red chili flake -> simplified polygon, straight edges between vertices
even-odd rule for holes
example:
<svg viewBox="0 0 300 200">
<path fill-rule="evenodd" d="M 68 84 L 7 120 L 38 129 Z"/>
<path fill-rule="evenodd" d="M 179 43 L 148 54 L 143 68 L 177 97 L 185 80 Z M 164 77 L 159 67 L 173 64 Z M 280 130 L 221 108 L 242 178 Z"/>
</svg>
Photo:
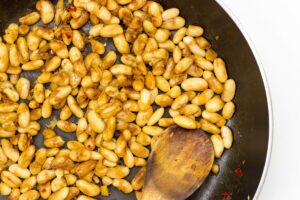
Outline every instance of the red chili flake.
<svg viewBox="0 0 300 200">
<path fill-rule="evenodd" d="M 244 175 L 242 169 L 239 167 L 235 169 L 234 172 L 237 176 L 242 177 Z"/>
<path fill-rule="evenodd" d="M 76 11 L 78 9 L 73 5 L 69 5 L 71 6 L 68 6 L 67 10 L 70 11 Z"/>
<path fill-rule="evenodd" d="M 232 195 L 232 193 L 228 191 L 226 191 L 221 194 L 223 197 L 228 197 Z"/>
<path fill-rule="evenodd" d="M 71 34 L 67 33 L 65 33 L 65 36 L 69 39 L 72 37 Z"/>
</svg>

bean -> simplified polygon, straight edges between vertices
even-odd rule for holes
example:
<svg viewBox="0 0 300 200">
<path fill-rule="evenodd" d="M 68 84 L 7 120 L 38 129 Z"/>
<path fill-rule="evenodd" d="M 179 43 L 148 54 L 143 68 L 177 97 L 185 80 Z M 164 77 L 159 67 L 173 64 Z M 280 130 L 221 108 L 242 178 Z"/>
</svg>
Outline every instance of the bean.
<svg viewBox="0 0 300 200">
<path fill-rule="evenodd" d="M 205 50 L 201 49 L 196 42 L 194 38 L 190 36 L 187 36 L 183 38 L 183 42 L 187 45 L 192 53 L 197 56 L 197 55 L 200 56 L 205 56 Z M 188 28 L 187 33 L 189 30 Z"/>
<path fill-rule="evenodd" d="M 195 104 L 188 104 L 186 105 L 179 110 L 180 114 L 187 116 L 193 115 L 197 113 L 201 112 L 201 110 L 199 106 Z"/>
<path fill-rule="evenodd" d="M 232 132 L 230 128 L 226 126 L 223 126 L 221 129 L 221 135 L 223 139 L 223 143 L 225 148 L 228 149 L 230 149 L 232 145 L 233 141 L 233 137 Z"/>
<path fill-rule="evenodd" d="M 32 176 L 30 177 L 25 179 L 20 186 L 20 192 L 23 193 L 24 193 L 34 188 L 37 182 L 36 177 L 37 176 Z"/>
<path fill-rule="evenodd" d="M 23 37 L 19 37 L 17 41 L 17 46 L 21 57 L 23 62 L 24 62 L 24 63 L 29 61 L 29 51 L 27 42 L 25 38 Z"/>
<path fill-rule="evenodd" d="M 221 96 L 223 101 L 228 102 L 229 102 L 234 98 L 236 89 L 236 85 L 234 80 L 232 79 L 228 79 L 230 80 L 226 80 L 226 82 L 224 84 L 224 90 Z"/>
<path fill-rule="evenodd" d="M 30 190 L 26 192 L 21 195 L 20 196 L 19 200 L 30 200 L 28 199 L 32 200 L 36 200 L 39 199 L 40 195 L 36 190 Z"/>
<path fill-rule="evenodd" d="M 155 124 L 161 119 L 164 114 L 164 108 L 160 108 L 156 110 L 149 119 L 147 125 L 150 126 L 154 125 Z"/>
<path fill-rule="evenodd" d="M 62 200 L 66 199 L 67 195 L 68 197 L 69 191 L 70 191 L 68 187 L 65 187 L 51 194 L 48 199 L 51 200 Z"/>
<path fill-rule="evenodd" d="M 49 44 L 49 46 L 51 49 L 51 50 L 55 52 L 57 56 L 59 56 L 61 58 L 68 58 L 69 54 L 69 52 L 66 45 L 61 41 L 59 40 L 51 40 Z"/>
<path fill-rule="evenodd" d="M 31 51 L 33 51 L 37 50 L 40 44 L 42 39 L 34 32 L 30 32 L 27 37 L 27 41 L 28 47 Z"/>
<path fill-rule="evenodd" d="M 19 67 L 21 61 L 20 58 L 20 54 L 16 44 L 12 44 L 8 50 L 9 56 L 9 62 L 11 66 L 15 67 Z M 0 44 L 0 52 L 4 53 L 5 53 L 5 51 L 3 52 L 3 49 L 2 50 L 1 49 L 2 48 L 4 48 L 4 51 L 5 49 L 5 47 L 4 47 L 5 46 L 1 47 L 1 44 Z M 9 69 L 9 66 L 7 66 L 6 70 L 8 73 Z M 6 59 L 4 58 L 6 57 L 2 58 L 2 61 L 0 61 L 0 63 L 2 62 L 3 63 L 3 59 Z"/>
<path fill-rule="evenodd" d="M 182 82 L 181 87 L 186 91 L 203 91 L 208 88 L 208 84 L 205 79 L 199 78 L 190 78 L 186 79 L 186 80 Z"/>
<path fill-rule="evenodd" d="M 15 175 L 12 173 L 8 171 L 2 171 L 1 176 L 1 180 L 8 186 L 12 188 L 18 188 L 21 184 L 21 179 L 20 179 Z"/>
<path fill-rule="evenodd" d="M 67 102 L 70 109 L 75 116 L 79 118 L 82 118 L 84 114 L 82 110 L 77 103 L 74 97 L 70 95 L 67 98 Z"/>
<path fill-rule="evenodd" d="M 126 152 L 123 158 L 124 162 L 124 163 L 128 168 L 132 168 L 134 165 L 134 157 L 132 153 L 129 148 L 126 148 Z"/>
<path fill-rule="evenodd" d="M 40 10 L 41 19 L 44 24 L 47 24 L 51 22 L 54 18 L 54 13 L 55 13 L 53 4 L 49 1 L 41 1 L 36 4 L 36 7 L 39 12 Z"/>
<path fill-rule="evenodd" d="M 189 25 L 187 29 L 186 35 L 187 34 L 189 36 L 196 37 L 200 37 L 203 33 L 204 31 L 202 27 L 193 25 Z"/>
<path fill-rule="evenodd" d="M 32 30 L 34 32 L 40 37 L 44 39 L 49 41 L 54 39 L 54 31 L 50 28 L 42 26 L 34 26 Z"/>
<path fill-rule="evenodd" d="M 221 96 L 216 96 L 214 97 L 208 101 L 207 102 L 205 105 L 206 110 L 210 112 L 216 112 L 222 109 L 224 105 L 224 103 L 220 97 Z"/>
<path fill-rule="evenodd" d="M 187 129 L 196 129 L 197 127 L 195 120 L 192 119 L 188 117 L 184 116 L 177 116 L 173 117 L 174 122 L 179 126 L 180 126 Z"/>
<path fill-rule="evenodd" d="M 81 149 L 77 150 L 72 150 L 69 155 L 70 159 L 77 162 L 81 162 L 89 160 L 91 157 L 91 152 L 86 149 Z"/>
<path fill-rule="evenodd" d="M 141 96 L 138 102 L 139 109 L 142 111 L 145 111 L 150 108 L 151 104 L 151 94 L 149 90 L 145 89 L 144 88 L 141 92 Z"/>
<path fill-rule="evenodd" d="M 40 185 L 39 185 L 38 189 L 42 198 L 44 199 L 48 199 L 51 194 L 51 189 L 50 182 L 48 182 L 48 183 Z"/>
<path fill-rule="evenodd" d="M 105 25 L 100 29 L 99 34 L 101 37 L 113 37 L 123 33 L 123 29 L 120 25 L 116 24 L 112 24 L 108 25 Z"/>
<path fill-rule="evenodd" d="M 100 190 L 99 186 L 95 185 L 97 184 L 90 183 L 84 180 L 78 180 L 77 182 L 76 180 L 76 185 L 81 192 L 89 196 L 98 196 L 100 194 Z"/>
<path fill-rule="evenodd" d="M 155 103 L 160 106 L 163 107 L 167 107 L 171 105 L 172 105 L 173 101 L 173 99 L 169 96 L 165 94 L 160 94 L 162 95 L 158 95 L 155 99 Z"/>
<path fill-rule="evenodd" d="M 202 117 L 212 123 L 216 123 L 220 121 L 222 118 L 222 116 L 217 113 L 212 113 L 205 110 L 202 112 Z"/>
<path fill-rule="evenodd" d="M 34 60 L 36 61 L 32 61 L 25 63 L 26 64 L 22 65 L 22 69 L 28 71 L 36 70 L 43 66 L 44 65 L 44 61 L 40 60 Z"/>
<path fill-rule="evenodd" d="M 3 91 L 3 92 L 8 98 L 10 100 L 14 102 L 20 101 L 19 100 L 19 95 L 17 91 L 13 89 L 9 88 L 5 88 Z"/>
<path fill-rule="evenodd" d="M 214 60 L 214 72 L 216 76 L 221 83 L 224 83 L 227 79 L 228 77 L 226 67 L 224 61 L 220 58 L 218 58 Z"/>
<path fill-rule="evenodd" d="M 161 27 L 169 30 L 176 30 L 182 28 L 185 24 L 185 19 L 181 17 L 178 16 L 171 19 L 167 19 L 169 20 L 164 21 Z"/>
<path fill-rule="evenodd" d="M 169 30 L 159 28 L 159 30 L 158 28 L 154 36 L 155 40 L 160 43 L 167 41 L 170 35 L 171 34 Z M 149 38 L 148 42 L 151 41 Z M 147 48 L 148 47 L 144 48 L 147 49 Z"/>
<path fill-rule="evenodd" d="M 64 175 L 64 177 L 66 181 L 67 185 L 71 185 L 75 184 L 75 183 L 77 179 L 77 177 L 75 175 L 71 174 L 68 174 Z"/>
<path fill-rule="evenodd" d="M 67 121 L 59 120 L 56 125 L 58 128 L 65 132 L 72 132 L 76 131 L 77 127 L 78 126 L 74 123 Z"/>
<path fill-rule="evenodd" d="M 189 68 L 194 61 L 193 60 L 191 57 L 187 57 L 185 58 L 184 58 L 176 64 L 175 69 L 175 73 L 178 74 L 182 73 Z"/>
<path fill-rule="evenodd" d="M 110 168 L 107 170 L 107 174 L 106 175 L 111 178 L 115 179 L 116 178 L 122 178 L 126 177 L 129 173 L 130 169 L 129 171 L 129 168 L 122 166 L 115 166 L 117 167 Z"/>
<path fill-rule="evenodd" d="M 212 171 L 216 176 L 218 174 L 220 169 L 219 170 L 219 165 L 215 163 L 214 163 L 212 167 Z"/>
<path fill-rule="evenodd" d="M 133 189 L 136 190 L 140 190 L 143 186 L 144 180 L 146 173 L 146 168 L 144 167 L 142 167 L 136 174 L 134 178 L 132 179 L 131 184 Z"/>
<path fill-rule="evenodd" d="M 54 170 L 42 170 L 39 174 L 38 172 L 37 179 L 37 183 L 42 184 L 44 184 L 53 179 L 56 175 Z"/>
<path fill-rule="evenodd" d="M 133 189 L 131 185 L 127 180 L 121 179 L 114 179 L 112 185 L 120 190 L 124 193 L 127 194 L 127 193 L 131 193 Z"/>
<path fill-rule="evenodd" d="M 201 56 L 195 56 L 194 59 L 195 57 L 195 62 L 198 66 L 204 70 L 212 71 L 214 68 L 213 64 L 212 63 Z"/>
<path fill-rule="evenodd" d="M 156 85 L 158 88 L 159 89 L 164 92 L 168 92 L 170 89 L 170 85 L 168 81 L 162 76 L 156 76 L 155 81 L 156 79 Z"/>
<path fill-rule="evenodd" d="M 117 64 L 113 66 L 110 69 L 110 71 L 113 73 L 111 74 L 118 75 L 132 75 L 132 68 L 129 66 L 121 64 Z"/>
<path fill-rule="evenodd" d="M 63 144 L 66 142 L 59 136 L 54 136 L 54 137 L 47 139 L 44 140 L 44 145 L 49 148 L 57 148 L 63 146 Z"/>
<path fill-rule="evenodd" d="M 84 49 L 85 43 L 84 38 L 80 32 L 81 31 L 75 30 L 73 30 L 72 35 L 72 42 L 74 46 L 81 50 Z"/>
<path fill-rule="evenodd" d="M 121 35 L 117 35 L 113 37 L 113 40 L 114 44 L 119 52 L 123 54 L 131 53 L 130 52 L 130 48 L 128 43 L 125 38 L 124 34 L 119 34 Z"/>
<path fill-rule="evenodd" d="M 223 86 L 218 80 L 218 79 L 212 76 L 213 77 L 208 78 L 207 80 L 209 88 L 213 90 L 216 94 L 220 94 L 224 91 L 224 87 Z"/>
<path fill-rule="evenodd" d="M 60 120 L 63 120 L 64 121 L 68 119 L 72 116 L 72 112 L 68 106 L 67 105 L 63 107 L 60 113 Z"/>
<path fill-rule="evenodd" d="M 217 126 L 211 123 L 204 119 L 202 119 L 200 120 L 201 128 L 201 129 L 212 134 L 219 134 L 221 131 Z"/>
<path fill-rule="evenodd" d="M 40 17 L 40 14 L 37 12 L 32 12 L 28 14 L 23 17 L 22 16 L 19 20 L 20 23 L 28 25 L 32 25 L 39 21 Z"/>
<path fill-rule="evenodd" d="M 88 114 L 88 120 L 92 128 L 95 132 L 101 133 L 105 128 L 105 124 L 100 116 L 94 111 L 90 111 Z"/>
<path fill-rule="evenodd" d="M 175 110 L 176 110 L 187 104 L 189 100 L 189 98 L 187 94 L 182 94 L 182 95 L 176 98 L 171 106 L 172 109 Z"/>
<path fill-rule="evenodd" d="M 23 168 L 16 164 L 14 164 L 9 167 L 9 171 L 11 172 L 20 178 L 21 178 L 25 179 L 30 177 L 31 174 L 29 170 L 25 168 Z"/>
<path fill-rule="evenodd" d="M 163 130 L 163 129 L 157 126 L 144 126 L 142 129 L 144 133 L 145 133 L 151 136 L 157 136 L 162 134 Z"/>
<path fill-rule="evenodd" d="M 30 84 L 29 80 L 28 80 L 25 78 L 21 77 L 17 82 L 16 87 L 16 89 L 21 99 L 26 99 L 28 97 L 30 88 Z"/>
<path fill-rule="evenodd" d="M 130 144 L 129 147 L 131 152 L 136 156 L 143 158 L 147 158 L 149 155 L 149 150 L 145 147 L 136 142 L 134 142 Z"/>
<path fill-rule="evenodd" d="M 171 118 L 161 118 L 158 123 L 160 127 L 168 127 L 174 124 L 174 120 Z"/>
<path fill-rule="evenodd" d="M 84 195 L 80 195 L 77 199 L 78 200 L 95 200 L 95 198 L 92 198 Z"/>
<path fill-rule="evenodd" d="M 224 149 L 224 146 L 222 138 L 220 135 L 212 135 L 211 138 L 211 140 L 213 144 L 215 157 L 218 158 L 220 158 L 223 153 Z"/>
<path fill-rule="evenodd" d="M 229 120 L 227 119 L 231 119 L 234 114 L 235 110 L 235 106 L 233 102 L 230 101 L 230 102 L 225 103 L 225 104 L 222 111 L 222 115 L 225 119 Z"/>
<path fill-rule="evenodd" d="M 178 8 L 171 8 L 166 10 L 162 13 L 162 17 L 163 21 L 167 21 L 166 20 L 174 18 L 178 16 L 180 12 Z"/>
<path fill-rule="evenodd" d="M 137 142 L 142 145 L 145 146 L 149 146 L 147 145 L 151 144 L 151 140 L 152 140 L 151 136 L 148 135 L 142 132 L 138 134 L 136 139 L 136 143 Z"/>
<path fill-rule="evenodd" d="M 74 29 L 79 29 L 84 26 L 87 22 L 89 18 L 89 14 L 84 10 L 82 10 L 79 17 L 77 18 L 72 18 L 70 22 L 71 27 Z"/>
<path fill-rule="evenodd" d="M 11 200 L 15 200 L 19 199 L 20 195 L 20 190 L 18 189 L 12 189 L 10 193 L 9 198 Z M 1 194 L 3 193 L 2 191 Z"/>
<path fill-rule="evenodd" d="M 78 188 L 74 187 L 70 187 L 69 190 L 69 192 L 66 198 L 64 199 L 69 200 L 73 199 L 79 195 L 80 191 Z"/>
<path fill-rule="evenodd" d="M 2 139 L 1 142 L 2 148 L 5 155 L 5 156 L 14 162 L 17 162 L 19 158 L 19 154 L 18 150 L 13 148 L 12 144 L 6 139 Z"/>
</svg>

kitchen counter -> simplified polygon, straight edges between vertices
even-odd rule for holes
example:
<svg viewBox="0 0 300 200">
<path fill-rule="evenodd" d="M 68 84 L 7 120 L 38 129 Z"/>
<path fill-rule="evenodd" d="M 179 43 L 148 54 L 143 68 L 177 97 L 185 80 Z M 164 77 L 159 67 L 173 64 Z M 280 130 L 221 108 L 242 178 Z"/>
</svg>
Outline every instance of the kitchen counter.
<svg viewBox="0 0 300 200">
<path fill-rule="evenodd" d="M 291 0 L 287 1 L 277 0 L 222 0 L 231 10 L 238 19 L 252 41 L 262 62 L 269 85 L 271 95 L 273 111 L 273 143 L 270 163 L 266 178 L 259 196 L 257 200 L 292 200 L 300 199 L 300 185 L 299 181 L 300 177 L 300 132 L 299 128 L 300 120 L 300 64 L 299 60 L 300 56 L 300 11 L 300 0 Z"/>
</svg>

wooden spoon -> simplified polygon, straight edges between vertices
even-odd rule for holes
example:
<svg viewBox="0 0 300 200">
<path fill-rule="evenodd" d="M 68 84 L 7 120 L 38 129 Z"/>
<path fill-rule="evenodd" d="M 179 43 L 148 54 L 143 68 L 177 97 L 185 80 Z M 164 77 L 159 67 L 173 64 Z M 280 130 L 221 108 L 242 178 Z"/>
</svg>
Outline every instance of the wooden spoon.
<svg viewBox="0 0 300 200">
<path fill-rule="evenodd" d="M 141 200 L 183 200 L 190 196 L 194 191 L 200 187 L 209 173 L 212 167 L 214 159 L 214 153 L 213 146 L 208 136 L 202 130 L 188 130 L 177 126 L 173 126 L 165 130 L 163 134 L 158 139 L 153 146 L 152 151 L 148 160 L 147 169 L 142 196 Z"/>
</svg>

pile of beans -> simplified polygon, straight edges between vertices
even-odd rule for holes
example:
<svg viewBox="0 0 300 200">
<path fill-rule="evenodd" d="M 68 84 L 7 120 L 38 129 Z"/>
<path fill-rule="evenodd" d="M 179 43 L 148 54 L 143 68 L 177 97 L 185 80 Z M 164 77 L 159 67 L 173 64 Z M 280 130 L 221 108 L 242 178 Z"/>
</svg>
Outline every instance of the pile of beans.
<svg viewBox="0 0 300 200">
<path fill-rule="evenodd" d="M 225 125 L 235 112 L 234 98 L 236 86 L 234 80 L 228 78 L 226 67 L 224 62 L 211 47 L 211 45 L 203 36 L 204 31 L 202 27 L 193 25 L 185 26 L 186 20 L 179 16 L 180 12 L 177 8 L 164 9 L 158 2 L 143 0 L 70 0 L 66 2 L 59 0 L 55 6 L 49 0 L 37 0 L 36 10 L 20 18 L 18 24 L 14 23 L 9 25 L 0 41 L 0 135 L 1 139 L 0 156 L 0 168 L 1 174 L 0 195 L 9 195 L 9 199 L 33 200 L 40 198 L 53 200 L 70 199 L 88 200 L 99 195 L 108 196 L 110 184 L 125 193 L 136 192 L 136 197 L 140 198 L 146 169 L 145 169 L 151 146 L 164 129 L 175 124 L 187 129 L 201 129 L 209 133 L 214 147 L 216 158 L 220 158 L 224 150 L 231 148 L 233 141 L 231 129 Z M 59 119 L 51 124 L 68 134 L 76 134 L 77 141 L 65 141 L 51 128 L 41 129 L 39 119 L 52 117 L 53 110 L 60 110 Z M 31 139 L 41 131 L 43 135 L 44 148 L 36 149 Z M 24 75 L 23 71 L 41 71 L 38 77 L 33 84 Z M 108 50 L 100 38 L 111 39 L 117 51 Z M 131 181 L 125 180 L 133 167 L 140 167 L 139 171 Z M 220 167 L 215 163 L 211 171 L 217 174 Z M 76 116 L 78 120 L 75 124 L 69 120 L 71 116 Z M 90 52 L 85 57 L 83 52 L 90 48 Z"/>
</svg>

